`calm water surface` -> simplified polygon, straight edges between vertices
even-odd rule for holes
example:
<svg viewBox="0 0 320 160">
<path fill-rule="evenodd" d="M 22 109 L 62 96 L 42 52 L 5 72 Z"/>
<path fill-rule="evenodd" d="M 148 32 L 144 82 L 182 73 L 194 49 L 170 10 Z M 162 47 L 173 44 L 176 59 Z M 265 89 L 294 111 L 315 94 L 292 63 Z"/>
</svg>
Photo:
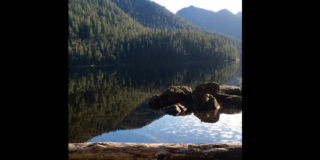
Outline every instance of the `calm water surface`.
<svg viewBox="0 0 320 160">
<path fill-rule="evenodd" d="M 217 65 L 164 66 L 159 66 L 153 67 L 140 65 L 140 66 L 104 67 L 80 68 L 69 68 L 69 88 L 68 92 L 69 98 L 68 104 L 69 114 L 69 143 L 97 142 L 130 142 L 153 143 L 202 143 L 225 142 L 237 142 L 242 143 L 242 108 L 221 108 L 218 110 L 202 113 L 192 113 L 182 116 L 173 116 L 152 110 L 147 103 L 151 96 L 162 93 L 171 85 L 186 85 L 195 88 L 198 84 L 214 81 L 220 84 L 237 85 L 238 80 L 241 76 L 241 64 L 235 62 L 233 63 L 225 63 Z"/>
</svg>

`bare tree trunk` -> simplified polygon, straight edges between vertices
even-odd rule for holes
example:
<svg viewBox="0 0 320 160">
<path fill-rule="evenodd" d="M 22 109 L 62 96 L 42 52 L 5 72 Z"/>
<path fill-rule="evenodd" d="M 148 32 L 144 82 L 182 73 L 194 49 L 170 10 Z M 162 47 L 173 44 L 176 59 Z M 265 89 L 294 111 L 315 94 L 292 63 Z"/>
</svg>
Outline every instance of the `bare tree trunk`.
<svg viewBox="0 0 320 160">
<path fill-rule="evenodd" d="M 238 143 L 217 143 L 197 144 L 175 143 L 123 143 L 101 142 L 97 142 L 93 143 L 91 142 L 89 143 L 69 143 L 68 147 L 69 149 L 69 160 L 91 160 L 95 159 L 114 160 L 180 160 L 196 160 L 200 159 L 221 160 L 242 160 L 242 144 Z"/>
</svg>

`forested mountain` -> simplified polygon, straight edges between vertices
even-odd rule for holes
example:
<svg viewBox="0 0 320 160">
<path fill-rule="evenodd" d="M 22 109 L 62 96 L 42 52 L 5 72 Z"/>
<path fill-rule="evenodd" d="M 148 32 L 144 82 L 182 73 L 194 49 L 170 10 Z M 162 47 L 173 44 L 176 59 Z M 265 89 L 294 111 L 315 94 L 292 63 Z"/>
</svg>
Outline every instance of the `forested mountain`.
<svg viewBox="0 0 320 160">
<path fill-rule="evenodd" d="M 185 19 L 193 24 L 205 29 L 221 33 L 232 36 L 237 38 L 242 39 L 242 12 L 238 12 L 236 15 L 226 9 L 221 10 L 217 12 L 211 11 L 205 9 L 199 8 L 193 6 L 189 6 L 178 11 L 177 15 Z"/>
<path fill-rule="evenodd" d="M 211 35 L 217 36 L 227 41 L 236 47 L 238 51 L 241 59 L 242 53 L 242 41 L 238 39 L 228 35 L 204 29 L 189 22 L 183 18 L 178 15 L 174 14 L 168 10 L 164 7 L 152 1 L 148 0 L 111 0 L 121 9 L 127 14 L 144 26 L 146 27 L 162 29 L 173 30 L 185 29 L 189 31 L 191 30 L 200 32 Z"/>
<path fill-rule="evenodd" d="M 68 5 L 69 9 L 68 14 L 68 55 L 69 65 L 113 64 L 118 63 L 170 63 L 194 61 L 219 61 L 230 58 L 240 58 L 237 50 L 241 52 L 241 41 L 232 40 L 225 35 L 223 40 L 220 36 L 214 36 L 198 29 L 193 30 L 187 27 L 179 28 L 168 22 L 161 24 L 168 24 L 163 28 L 156 27 L 152 28 L 151 26 L 157 26 L 157 24 L 152 24 L 156 21 L 145 19 L 145 24 L 151 24 L 145 26 L 141 25 L 139 16 L 135 17 L 136 21 L 117 6 L 124 6 L 141 2 L 141 6 L 148 4 L 156 4 L 146 0 L 137 0 L 133 1 L 129 0 L 114 1 L 117 5 L 109 0 L 69 0 Z M 134 13 L 139 13 L 139 15 L 147 15 L 151 13 L 143 9 L 139 11 L 135 10 Z M 179 21 L 175 17 L 173 21 Z M 226 40 L 232 43 L 230 45 Z M 157 3 L 156 6 L 161 7 Z M 160 18 L 160 14 L 156 17 Z"/>
</svg>

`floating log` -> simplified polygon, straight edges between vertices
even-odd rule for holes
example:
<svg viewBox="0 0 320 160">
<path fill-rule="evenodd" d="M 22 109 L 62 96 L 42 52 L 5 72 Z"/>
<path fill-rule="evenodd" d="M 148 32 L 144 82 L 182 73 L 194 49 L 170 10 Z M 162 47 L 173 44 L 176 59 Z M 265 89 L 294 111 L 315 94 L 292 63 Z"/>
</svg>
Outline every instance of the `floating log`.
<svg viewBox="0 0 320 160">
<path fill-rule="evenodd" d="M 68 152 L 69 160 L 125 160 L 196 160 L 200 159 L 203 160 L 207 159 L 214 160 L 242 160 L 242 143 L 216 143 L 198 144 L 176 143 L 125 143 L 103 142 L 91 142 L 89 143 L 69 143 L 68 147 L 69 151 Z"/>
</svg>

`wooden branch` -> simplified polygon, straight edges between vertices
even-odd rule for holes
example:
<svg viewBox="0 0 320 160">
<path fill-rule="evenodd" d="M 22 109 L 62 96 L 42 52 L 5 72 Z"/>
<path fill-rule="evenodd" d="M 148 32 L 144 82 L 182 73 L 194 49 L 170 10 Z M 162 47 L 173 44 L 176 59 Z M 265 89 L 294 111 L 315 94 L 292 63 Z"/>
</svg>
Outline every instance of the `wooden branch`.
<svg viewBox="0 0 320 160">
<path fill-rule="evenodd" d="M 228 159 L 233 160 L 242 160 L 242 144 L 238 143 L 217 143 L 197 144 L 175 143 L 124 143 L 102 142 L 91 142 L 89 143 L 69 143 L 68 147 L 69 149 L 69 160 L 91 160 L 95 159 L 114 160 L 142 160 L 146 159 L 151 160 L 188 160 L 197 159 L 224 160 Z"/>
</svg>

